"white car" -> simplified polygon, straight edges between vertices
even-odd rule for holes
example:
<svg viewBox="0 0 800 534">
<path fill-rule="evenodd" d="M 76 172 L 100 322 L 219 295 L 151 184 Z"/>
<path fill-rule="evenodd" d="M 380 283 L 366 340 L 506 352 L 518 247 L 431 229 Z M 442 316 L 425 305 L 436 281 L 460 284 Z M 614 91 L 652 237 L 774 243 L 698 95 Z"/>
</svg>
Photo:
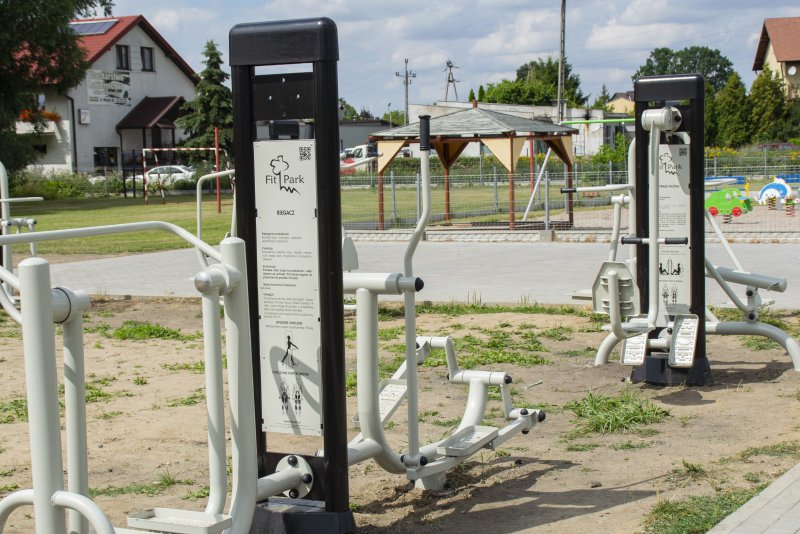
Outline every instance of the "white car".
<svg viewBox="0 0 800 534">
<path fill-rule="evenodd" d="M 176 165 L 163 166 L 155 167 L 145 172 L 148 184 L 153 183 L 153 184 L 172 185 L 179 179 L 193 179 L 195 172 L 191 167 Z M 133 178 L 138 184 L 143 180 L 142 175 L 137 175 Z"/>
</svg>

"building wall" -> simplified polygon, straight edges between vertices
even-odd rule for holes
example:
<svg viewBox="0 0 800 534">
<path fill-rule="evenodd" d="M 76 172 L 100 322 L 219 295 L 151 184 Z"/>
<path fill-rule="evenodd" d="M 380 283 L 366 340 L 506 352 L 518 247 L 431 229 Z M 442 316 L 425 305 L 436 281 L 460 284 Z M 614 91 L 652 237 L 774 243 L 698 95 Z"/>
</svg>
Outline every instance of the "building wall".
<svg viewBox="0 0 800 534">
<path fill-rule="evenodd" d="M 768 67 L 772 71 L 773 75 L 778 74 L 784 82 L 784 89 L 789 98 L 800 98 L 800 61 L 788 62 L 779 62 L 776 57 L 774 49 L 771 42 L 767 46 L 764 61 L 764 65 Z M 790 75 L 788 71 L 791 66 L 795 67 L 796 71 L 794 75 Z"/>
<path fill-rule="evenodd" d="M 617 98 L 619 99 L 612 100 L 608 102 L 608 106 L 616 113 L 630 113 L 634 110 L 635 106 L 635 102 L 627 98 Z"/>
<path fill-rule="evenodd" d="M 144 97 L 181 96 L 188 100 L 194 99 L 196 95 L 194 84 L 144 31 L 138 26 L 131 30 L 115 44 L 129 46 L 130 71 L 116 71 L 116 50 L 115 45 L 93 63 L 83 82 L 68 93 L 74 101 L 76 160 L 77 172 L 94 172 L 94 152 L 96 147 L 120 147 L 120 137 L 115 125 L 132 110 Z M 47 155 L 39 160 L 36 166 L 46 172 L 72 170 L 71 149 L 71 131 L 73 116 L 69 99 L 65 96 L 47 94 L 47 108 L 58 112 L 63 118 L 58 128 L 59 133 L 49 141 Z M 100 103 L 88 102 L 93 70 L 130 76 L 130 82 L 126 97 L 122 97 L 120 103 Z M 122 133 L 123 150 L 138 150 L 144 147 L 141 130 L 129 130 Z M 142 71 L 141 50 L 142 46 L 153 48 L 154 62 L 154 72 Z M 81 111 L 88 114 L 88 123 L 80 121 Z M 185 137 L 181 130 L 176 130 L 176 139 Z M 164 132 L 164 141 L 171 141 L 170 133 Z"/>
</svg>

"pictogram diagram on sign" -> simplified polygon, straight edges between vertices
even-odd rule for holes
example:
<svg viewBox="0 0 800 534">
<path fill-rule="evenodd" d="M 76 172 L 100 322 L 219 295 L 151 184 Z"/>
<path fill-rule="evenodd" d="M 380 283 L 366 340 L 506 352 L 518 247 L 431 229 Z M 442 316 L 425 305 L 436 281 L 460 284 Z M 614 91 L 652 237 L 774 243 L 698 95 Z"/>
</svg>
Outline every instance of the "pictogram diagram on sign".
<svg viewBox="0 0 800 534">
<path fill-rule="evenodd" d="M 297 367 L 298 361 L 294 356 L 294 350 L 300 348 L 292 342 L 291 334 L 287 334 L 286 348 L 285 353 L 282 358 L 280 362 L 283 365 L 287 367 L 292 368 Z"/>
</svg>

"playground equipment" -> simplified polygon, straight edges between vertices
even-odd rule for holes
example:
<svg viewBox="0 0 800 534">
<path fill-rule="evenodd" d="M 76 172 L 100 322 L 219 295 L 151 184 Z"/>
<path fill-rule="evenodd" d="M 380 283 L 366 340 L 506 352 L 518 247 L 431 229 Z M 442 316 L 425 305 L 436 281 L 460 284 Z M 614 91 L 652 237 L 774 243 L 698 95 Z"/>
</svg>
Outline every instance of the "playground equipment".
<svg viewBox="0 0 800 534">
<path fill-rule="evenodd" d="M 776 177 L 772 182 L 767 184 L 759 191 L 757 199 L 760 204 L 768 204 L 772 207 L 779 201 L 784 204 L 786 198 L 792 196 L 792 189 L 790 185 L 788 185 L 784 179 Z"/>
<path fill-rule="evenodd" d="M 420 134 L 422 214 L 406 248 L 403 273 L 344 273 L 344 291 L 356 297 L 358 414 L 356 419 L 362 432 L 348 444 L 350 465 L 372 458 L 384 469 L 393 473 L 404 473 L 421 489 L 440 490 L 446 487 L 446 472 L 485 448 L 494 449 L 520 432 L 527 434 L 535 424 L 544 420 L 546 414 L 539 410 L 512 407 L 509 387 L 513 379 L 503 371 L 460 370 L 451 337 L 423 337 L 416 334 L 415 294 L 423 288 L 423 281 L 414 275 L 413 256 L 427 225 L 431 209 L 429 166 L 429 117 L 423 115 L 420 119 Z M 468 401 L 464 415 L 452 435 L 421 447 L 418 426 L 418 385 L 417 368 L 427 357 L 433 349 L 445 350 L 449 382 L 469 385 Z M 404 299 L 406 346 L 406 359 L 392 377 L 379 383 L 378 330 L 378 295 L 403 293 Z M 384 436 L 384 426 L 404 400 L 407 404 L 408 450 L 404 455 L 394 451 Z M 505 418 L 511 422 L 501 429 L 480 424 L 484 417 L 490 387 L 499 388 Z"/>
<path fill-rule="evenodd" d="M 748 212 L 752 211 L 752 204 L 750 199 L 742 193 L 742 191 L 736 188 L 726 188 L 719 191 L 712 192 L 705 201 L 705 206 L 708 212 L 712 216 L 718 215 L 738 217 Z"/>
<path fill-rule="evenodd" d="M 702 154 L 703 80 L 695 75 L 665 77 L 645 77 L 636 82 L 636 137 L 629 150 L 629 184 L 620 188 L 627 191 L 616 204 L 610 259 L 602 265 L 593 287 L 593 306 L 596 312 L 610 315 L 609 333 L 598 349 L 595 365 L 606 364 L 613 349 L 622 342 L 621 363 L 633 366 L 632 380 L 663 384 L 702 385 L 710 379 L 710 368 L 705 353 L 705 335 L 761 335 L 780 343 L 789 354 L 795 369 L 800 370 L 800 346 L 787 332 L 759 321 L 759 311 L 763 303 L 758 290 L 786 291 L 786 280 L 745 271 L 713 217 L 703 206 Z M 705 276 L 714 279 L 742 312 L 742 322 L 720 322 L 705 305 Z M 707 218 L 733 263 L 733 268 L 715 266 L 704 255 L 704 222 Z M 636 245 L 626 262 L 617 261 L 616 241 L 620 231 L 620 217 L 616 207 L 629 203 L 629 227 L 633 236 L 620 239 L 621 244 Z M 736 295 L 731 284 L 745 285 L 746 303 Z M 675 102 L 688 99 L 689 104 L 676 107 L 664 106 L 665 101 Z M 572 191 L 607 190 L 602 188 L 577 188 Z M 637 191 L 647 191 L 647 200 L 637 195 Z"/>
</svg>

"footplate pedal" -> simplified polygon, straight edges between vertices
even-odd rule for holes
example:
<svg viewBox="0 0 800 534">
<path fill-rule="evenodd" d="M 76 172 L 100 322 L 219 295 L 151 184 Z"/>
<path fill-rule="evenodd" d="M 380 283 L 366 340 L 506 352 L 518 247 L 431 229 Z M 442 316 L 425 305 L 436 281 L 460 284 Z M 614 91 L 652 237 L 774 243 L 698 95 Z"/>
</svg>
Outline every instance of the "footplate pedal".
<svg viewBox="0 0 800 534">
<path fill-rule="evenodd" d="M 625 365 L 636 366 L 643 364 L 646 352 L 648 333 L 644 333 L 633 337 L 625 339 L 623 342 L 622 348 L 621 363 Z"/>
<path fill-rule="evenodd" d="M 698 330 L 698 325 L 699 319 L 697 315 L 691 314 L 684 315 L 676 315 L 674 320 L 673 331 L 668 362 L 669 367 L 684 368 L 692 367 L 693 363 Z"/>
<path fill-rule="evenodd" d="M 476 425 L 463 428 L 438 445 L 437 449 L 437 453 L 441 455 L 456 457 L 469 456 L 490 442 L 498 436 L 498 428 L 487 426 Z"/>
<path fill-rule="evenodd" d="M 152 508 L 128 516 L 128 526 L 136 528 L 146 529 L 153 532 L 180 534 L 218 534 L 232 525 L 232 516 L 175 509 L 159 508 Z"/>
</svg>

